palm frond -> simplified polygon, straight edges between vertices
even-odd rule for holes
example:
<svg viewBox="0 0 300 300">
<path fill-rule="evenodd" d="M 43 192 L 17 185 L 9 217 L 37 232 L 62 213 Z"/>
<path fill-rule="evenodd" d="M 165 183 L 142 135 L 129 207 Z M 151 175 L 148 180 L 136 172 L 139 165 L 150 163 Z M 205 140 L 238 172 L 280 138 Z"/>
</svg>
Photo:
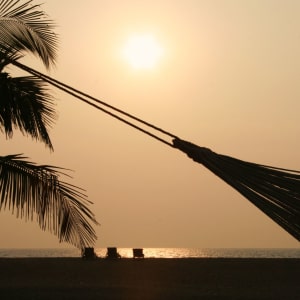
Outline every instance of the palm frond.
<svg viewBox="0 0 300 300">
<path fill-rule="evenodd" d="M 5 44 L 0 41 L 0 72 L 2 72 L 5 67 L 12 62 L 16 61 L 22 57 L 24 56 L 17 50 L 13 49 L 9 46 L 3 45 Z"/>
<path fill-rule="evenodd" d="M 48 132 L 48 130 L 55 121 L 56 117 L 53 98 L 47 93 L 46 84 L 42 80 L 32 76 L 11 78 L 7 73 L 0 73 L 0 93 L 1 97 L 0 106 L 0 129 L 4 131 L 7 137 L 12 137 L 14 127 L 19 129 L 23 134 L 25 133 L 31 135 L 34 139 L 43 141 L 49 148 L 53 150 L 53 147 Z"/>
<path fill-rule="evenodd" d="M 98 224 L 94 215 L 88 207 L 91 202 L 87 200 L 82 190 L 77 187 L 59 180 L 59 176 L 63 174 L 55 167 L 39 165 L 26 161 L 26 158 L 19 155 L 11 155 L 0 157 L 0 209 L 8 209 L 18 217 L 28 220 L 32 220 L 36 219 L 41 229 L 50 231 L 59 237 L 60 242 L 68 242 L 79 248 L 83 248 L 89 246 L 93 246 L 96 239 L 96 235 L 94 230 L 90 223 Z"/>
<path fill-rule="evenodd" d="M 17 0 L 2 0 L 0 3 L 0 30 L 1 34 L 0 39 L 0 48 L 9 49 L 12 51 L 22 51 L 24 50 L 32 52 L 40 57 L 47 68 L 52 64 L 54 64 L 56 57 L 58 37 L 52 30 L 54 26 L 53 22 L 47 19 L 43 11 L 41 11 L 38 5 L 31 5 L 32 0 L 26 2 L 22 4 Z"/>
</svg>

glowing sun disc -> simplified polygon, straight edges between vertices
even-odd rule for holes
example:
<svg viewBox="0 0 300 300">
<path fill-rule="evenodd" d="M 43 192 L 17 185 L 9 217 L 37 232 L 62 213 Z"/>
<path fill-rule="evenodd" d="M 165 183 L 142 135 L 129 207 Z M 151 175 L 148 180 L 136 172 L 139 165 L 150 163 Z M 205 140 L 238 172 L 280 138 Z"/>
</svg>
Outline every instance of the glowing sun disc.
<svg viewBox="0 0 300 300">
<path fill-rule="evenodd" d="M 148 69 L 152 68 L 156 65 L 162 54 L 162 49 L 158 43 L 153 36 L 149 35 L 135 35 L 128 39 L 123 52 L 126 61 L 133 67 L 137 69 Z"/>
</svg>

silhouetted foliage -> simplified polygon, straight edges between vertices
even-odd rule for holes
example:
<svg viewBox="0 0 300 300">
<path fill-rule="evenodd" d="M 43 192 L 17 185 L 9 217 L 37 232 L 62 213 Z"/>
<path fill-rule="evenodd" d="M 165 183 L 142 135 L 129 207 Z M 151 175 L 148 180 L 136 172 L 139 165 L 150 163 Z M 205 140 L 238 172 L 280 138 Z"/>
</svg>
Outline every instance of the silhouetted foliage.
<svg viewBox="0 0 300 300">
<path fill-rule="evenodd" d="M 33 5 L 31 1 L 24 2 L 16 0 L 1 0 L 0 6 L 0 129 L 8 138 L 12 138 L 14 130 L 17 129 L 36 140 L 42 141 L 49 149 L 54 150 L 48 132 L 49 128 L 54 122 L 56 117 L 54 100 L 49 93 L 45 82 L 36 76 L 12 77 L 4 71 L 5 67 L 21 58 L 27 52 L 37 55 L 42 61 L 47 69 L 55 62 L 57 46 L 57 35 L 52 31 L 54 23 L 46 18 L 39 5 Z M 10 155 L 0 157 L 0 209 L 8 209 L 18 217 L 32 220 L 36 219 L 41 229 L 48 230 L 58 236 L 60 242 L 67 242 L 81 248 L 93 245 L 96 239 L 96 235 L 91 223 L 97 225 L 94 215 L 87 206 L 90 203 L 80 188 L 64 182 L 60 180 L 60 176 L 64 175 L 58 168 L 44 165 L 38 165 L 29 162 L 21 155 Z"/>
</svg>

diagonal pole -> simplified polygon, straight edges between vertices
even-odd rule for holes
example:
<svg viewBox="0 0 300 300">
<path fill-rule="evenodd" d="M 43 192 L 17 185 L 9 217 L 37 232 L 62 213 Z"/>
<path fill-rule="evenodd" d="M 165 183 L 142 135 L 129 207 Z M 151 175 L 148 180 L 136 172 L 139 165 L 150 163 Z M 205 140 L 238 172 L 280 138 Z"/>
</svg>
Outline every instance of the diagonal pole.
<svg viewBox="0 0 300 300">
<path fill-rule="evenodd" d="M 224 155 L 218 154 L 205 147 L 200 147 L 192 143 L 183 140 L 173 134 L 117 108 L 78 90 L 24 65 L 15 61 L 11 61 L 12 64 L 43 80 L 61 90 L 115 118 L 173 148 L 180 150 L 186 154 L 196 162 L 203 165 L 221 179 L 231 186 L 300 242 L 300 171 L 268 166 L 244 161 Z M 157 135 L 162 133 L 164 139 Z M 172 141 L 168 141 L 171 137 Z M 153 131 L 157 133 L 149 132 Z"/>
</svg>

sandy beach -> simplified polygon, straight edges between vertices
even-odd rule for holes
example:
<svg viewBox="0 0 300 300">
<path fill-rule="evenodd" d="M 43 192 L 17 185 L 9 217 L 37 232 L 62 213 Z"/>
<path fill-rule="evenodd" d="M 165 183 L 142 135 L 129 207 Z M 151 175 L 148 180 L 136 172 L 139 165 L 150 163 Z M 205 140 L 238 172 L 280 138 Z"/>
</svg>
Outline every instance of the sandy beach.
<svg viewBox="0 0 300 300">
<path fill-rule="evenodd" d="M 101 258 L 89 261 L 78 258 L 0 258 L 0 294 L 2 300 L 11 299 L 127 299 L 225 299 L 247 299 L 251 300 L 260 299 L 285 300 L 300 299 L 300 259 L 234 259 L 222 258 L 174 259 L 159 259 L 147 258 L 138 260 L 130 259 L 108 260 Z"/>
</svg>

